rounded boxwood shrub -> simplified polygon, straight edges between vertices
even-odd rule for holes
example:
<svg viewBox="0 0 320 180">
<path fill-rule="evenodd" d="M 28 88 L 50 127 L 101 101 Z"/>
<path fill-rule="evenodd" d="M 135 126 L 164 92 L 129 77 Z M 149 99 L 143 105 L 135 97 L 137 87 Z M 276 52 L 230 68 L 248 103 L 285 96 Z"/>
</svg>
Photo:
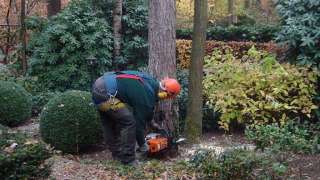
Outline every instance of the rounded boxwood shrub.
<svg viewBox="0 0 320 180">
<path fill-rule="evenodd" d="M 4 81 L 0 81 L 0 124 L 9 126 L 13 126 L 25 121 L 29 118 L 31 117 L 31 112 L 32 104 L 31 95 L 21 86 L 15 83 L 11 82 Z"/>
<path fill-rule="evenodd" d="M 68 153 L 77 153 L 84 149 L 84 148 L 97 143 L 102 139 L 102 133 L 98 114 L 91 100 L 91 95 L 89 92 L 72 90 L 60 94 L 49 100 L 49 101 L 44 107 L 40 116 L 40 134 L 44 141 L 52 145 L 57 149 L 61 150 Z"/>
</svg>

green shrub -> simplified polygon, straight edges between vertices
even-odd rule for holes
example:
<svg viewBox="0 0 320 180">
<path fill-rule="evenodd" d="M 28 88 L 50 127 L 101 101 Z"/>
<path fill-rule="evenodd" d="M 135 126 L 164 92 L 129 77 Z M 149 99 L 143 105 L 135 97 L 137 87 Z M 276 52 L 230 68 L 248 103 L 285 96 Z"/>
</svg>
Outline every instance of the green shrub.
<svg viewBox="0 0 320 180">
<path fill-rule="evenodd" d="M 1 131 L 0 136 L 0 177 L 7 179 L 43 179 L 49 175 L 49 164 L 45 164 L 44 161 L 51 156 L 51 151 L 47 149 L 45 144 L 32 140 L 28 139 L 24 134 L 18 133 L 9 133 L 4 130 Z M 9 147 L 14 144 L 15 143 L 18 145 L 14 148 Z"/>
<path fill-rule="evenodd" d="M 300 64 L 319 67 L 320 49 L 319 38 L 320 40 L 320 10 L 319 12 L 320 5 L 320 1 L 316 0 L 278 0 L 276 6 L 282 22 L 281 30 L 277 37 L 277 41 L 288 46 L 287 58 L 291 60 Z"/>
<path fill-rule="evenodd" d="M 89 85 L 91 80 L 90 68 L 88 68 L 88 63 L 86 59 L 90 56 L 95 56 L 98 61 L 98 65 L 95 69 L 96 74 L 102 73 L 111 66 L 111 62 L 113 42 L 111 29 L 108 23 L 101 17 L 103 12 L 93 9 L 90 1 L 79 0 L 81 1 L 73 1 L 60 13 L 48 21 L 40 32 L 35 32 L 31 38 L 30 47 L 31 54 L 30 63 L 30 75 L 38 77 L 39 84 L 44 88 L 61 91 L 68 89 L 89 89 Z"/>
<path fill-rule="evenodd" d="M 273 123 L 277 123 L 284 125 L 289 119 L 293 119 L 297 117 L 306 118 L 310 118 L 312 110 L 317 108 L 312 101 L 312 96 L 315 95 L 315 84 L 317 77 L 316 72 L 300 67 L 287 64 L 279 64 L 274 57 L 266 53 L 260 52 L 253 48 L 240 59 L 236 59 L 230 51 L 224 54 L 218 50 L 214 51 L 211 56 L 206 58 L 205 63 L 206 74 L 204 80 L 204 89 L 205 93 L 208 98 L 208 104 L 216 110 L 222 113 L 219 122 L 220 126 L 226 130 L 229 130 L 229 125 L 235 122 L 246 125 L 256 124 L 257 125 Z"/>
<path fill-rule="evenodd" d="M 68 91 L 61 94 L 50 100 L 43 109 L 40 118 L 40 130 L 41 136 L 44 141 L 52 145 L 56 148 L 65 152 L 72 153 L 77 153 L 84 149 L 86 146 L 93 145 L 100 142 L 102 136 L 101 127 L 98 114 L 91 99 L 91 95 L 89 92 L 77 91 Z"/>
<path fill-rule="evenodd" d="M 292 151 L 296 153 L 315 153 L 320 152 L 320 124 L 317 125 L 313 124 L 305 125 L 297 124 L 292 122 L 288 122 L 285 126 L 281 127 L 276 124 L 255 126 L 250 128 L 246 128 L 246 135 L 248 139 L 253 141 L 256 145 L 257 149 L 261 149 L 263 150 L 268 147 L 269 147 L 275 150 L 286 151 Z"/>
<path fill-rule="evenodd" d="M 31 68 L 29 74 L 38 77 L 39 83 L 43 88 L 55 91 L 64 91 L 68 89 L 89 90 L 90 88 L 91 80 L 109 70 L 113 69 L 115 65 L 122 69 L 127 69 L 134 68 L 147 63 L 148 56 L 147 49 L 147 38 L 148 34 L 147 25 L 147 6 L 142 1 L 124 0 L 122 23 L 122 50 L 119 58 L 112 60 L 113 43 L 112 16 L 113 2 L 107 0 L 97 1 L 77 0 L 79 1 L 71 1 L 68 6 L 56 16 L 52 18 L 47 22 L 33 18 L 29 20 L 28 27 L 32 28 L 34 32 L 30 42 L 29 52 L 31 57 L 30 62 Z M 91 69 L 86 59 L 91 55 L 97 58 L 97 65 Z M 40 27 L 35 26 L 39 21 Z"/>
<path fill-rule="evenodd" d="M 33 102 L 32 111 L 33 115 L 37 115 L 40 114 L 43 108 L 48 102 L 50 99 L 60 94 L 60 92 L 53 92 L 47 91 L 49 92 L 41 92 L 36 94 L 32 96 L 32 104 Z"/>
<path fill-rule="evenodd" d="M 8 67 L 5 65 L 0 64 L 0 80 L 6 81 L 11 79 L 15 77 L 14 76 Z"/>
<path fill-rule="evenodd" d="M 284 177 L 287 169 L 285 162 L 281 162 L 276 159 L 274 155 L 272 157 L 268 154 L 259 154 L 249 150 L 239 149 L 230 149 L 218 155 L 211 151 L 205 150 L 198 150 L 193 156 L 190 161 L 191 167 L 196 169 L 200 176 L 199 179 L 220 179 L 224 180 L 231 179 L 261 179 L 270 178 L 275 179 L 280 177 Z"/>
<path fill-rule="evenodd" d="M 27 120 L 31 117 L 31 111 L 32 105 L 31 96 L 24 88 L 17 84 L 12 82 L 0 81 L 0 124 L 11 126 L 13 126 L 23 122 Z"/>
</svg>

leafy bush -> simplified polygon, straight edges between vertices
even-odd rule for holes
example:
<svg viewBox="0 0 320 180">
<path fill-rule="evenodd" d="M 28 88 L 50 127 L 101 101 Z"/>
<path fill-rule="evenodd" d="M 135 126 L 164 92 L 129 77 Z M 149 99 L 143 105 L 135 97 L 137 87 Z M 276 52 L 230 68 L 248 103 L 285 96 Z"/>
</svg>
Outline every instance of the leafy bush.
<svg viewBox="0 0 320 180">
<path fill-rule="evenodd" d="M 214 51 L 212 55 L 206 58 L 205 63 L 206 74 L 204 80 L 204 89 L 205 93 L 208 98 L 208 104 L 216 110 L 222 113 L 219 123 L 222 128 L 229 131 L 229 125 L 235 122 L 246 125 L 256 124 L 257 125 L 273 123 L 278 123 L 283 125 L 290 119 L 299 117 L 304 118 L 310 118 L 312 110 L 317 108 L 312 101 L 312 97 L 315 93 L 315 84 L 317 77 L 317 73 L 308 69 L 287 64 L 279 64 L 272 55 L 258 51 L 253 48 L 241 59 L 236 59 L 232 54 L 231 49 L 224 54 L 218 50 Z"/>
<path fill-rule="evenodd" d="M 220 49 L 224 52 L 229 50 L 230 48 L 233 50 L 232 52 L 235 57 L 240 58 L 247 53 L 248 50 L 253 46 L 254 46 L 259 50 L 263 50 L 271 53 L 280 54 L 283 52 L 283 49 L 277 47 L 276 44 L 272 43 L 264 43 L 242 42 L 231 42 L 211 41 L 207 41 L 206 44 L 206 55 L 210 55 L 216 48 Z M 177 66 L 180 68 L 188 68 L 190 64 L 191 60 L 191 51 L 192 41 L 190 40 L 178 40 L 176 41 L 177 47 Z"/>
<path fill-rule="evenodd" d="M 102 135 L 100 122 L 98 114 L 91 99 L 91 95 L 89 92 L 77 91 L 68 91 L 61 94 L 50 100 L 43 109 L 40 118 L 40 130 L 41 136 L 44 141 L 52 145 L 56 148 L 65 152 L 72 153 L 77 153 L 84 149 L 86 146 L 93 145 L 101 140 Z"/>
<path fill-rule="evenodd" d="M 288 122 L 285 126 L 281 127 L 277 124 L 265 125 L 260 125 L 256 126 L 246 129 L 246 135 L 248 139 L 254 141 L 256 145 L 257 149 L 261 149 L 263 150 L 268 147 L 270 147 L 275 150 L 286 151 L 292 151 L 298 153 L 313 153 L 320 152 L 320 124 L 317 125 L 313 124 L 305 125 L 297 124 L 293 122 Z"/>
<path fill-rule="evenodd" d="M 279 27 L 272 25 L 246 26 L 248 25 L 244 26 L 231 26 L 227 27 L 217 26 L 209 27 L 207 30 L 207 40 L 226 41 L 246 41 L 263 42 L 267 42 L 271 41 L 276 37 L 276 33 L 279 31 Z M 192 29 L 178 29 L 176 32 L 177 39 L 185 39 L 192 40 Z"/>
<path fill-rule="evenodd" d="M 190 162 L 193 168 L 194 168 L 198 171 L 200 175 L 199 179 L 257 179 L 261 179 L 270 178 L 275 179 L 284 176 L 287 170 L 285 163 L 277 160 L 274 156 L 270 156 L 267 154 L 259 154 L 249 150 L 239 149 L 229 149 L 217 156 L 213 151 L 204 150 L 200 150 L 196 152 L 191 159 Z"/>
<path fill-rule="evenodd" d="M 32 108 L 32 112 L 34 115 L 38 115 L 42 111 L 43 107 L 47 104 L 49 100 L 60 94 L 60 92 L 53 92 L 47 91 L 49 92 L 41 92 L 36 94 L 32 96 L 32 101 L 33 105 Z"/>
<path fill-rule="evenodd" d="M 0 64 L 0 80 L 6 81 L 10 79 L 14 78 L 14 76 L 8 67 L 5 65 Z"/>
<path fill-rule="evenodd" d="M 45 24 L 42 30 L 38 34 L 37 32 L 32 36 L 30 44 L 31 55 L 30 62 L 30 75 L 37 76 L 41 85 L 48 89 L 62 91 L 68 89 L 89 89 L 89 86 L 91 78 L 90 70 L 86 59 L 90 56 L 95 56 L 98 60 L 98 65 L 95 69 L 95 73 L 103 73 L 107 68 L 111 66 L 112 48 L 113 46 L 111 28 L 103 18 L 99 18 L 103 12 L 93 9 L 89 1 L 79 0 L 81 1 L 73 1 L 60 13 Z"/>
<path fill-rule="evenodd" d="M 138 0 L 125 0 L 124 3 L 124 8 L 122 20 L 123 28 L 122 26 L 123 36 L 122 50 L 123 58 L 123 62 L 120 62 L 123 68 L 136 68 L 147 64 L 148 58 L 148 44 L 147 40 L 148 36 L 148 6 L 144 2 L 144 0 L 136 1 Z"/>
<path fill-rule="evenodd" d="M 277 41 L 284 44 L 288 46 L 289 50 L 288 51 L 287 58 L 296 62 L 300 64 L 311 66 L 315 66 L 319 67 L 320 49 L 320 10 L 319 12 L 320 5 L 320 1 L 316 0 L 278 0 L 276 6 L 276 10 L 277 9 L 282 21 L 282 26 L 280 31 L 277 37 Z"/>
<path fill-rule="evenodd" d="M 0 130 L 0 177 L 7 179 L 41 179 L 47 177 L 49 174 L 49 164 L 44 163 L 45 160 L 50 157 L 51 153 L 49 149 L 46 148 L 45 144 L 32 140 L 28 139 L 24 134 L 18 133 L 9 133 L 5 130 Z M 14 147 L 14 143 L 16 143 L 16 147 Z"/>
<path fill-rule="evenodd" d="M 142 65 L 146 64 L 148 58 L 147 49 L 147 5 L 141 1 L 126 0 L 124 1 L 122 21 L 122 48 L 121 57 L 116 59 L 112 60 L 113 40 L 113 31 L 111 27 L 113 21 L 112 16 L 113 2 L 106 0 L 98 1 L 94 0 L 90 1 L 82 0 L 77 1 L 73 1 L 60 13 L 45 23 L 40 19 L 31 18 L 27 26 L 33 29 L 34 33 L 31 39 L 30 51 L 31 57 L 31 68 L 30 75 L 34 76 L 38 76 L 40 85 L 45 88 L 56 91 L 62 91 L 69 89 L 88 90 L 92 79 L 108 70 L 115 68 L 111 65 L 116 65 L 122 69 L 136 68 Z M 91 69 L 88 65 L 86 58 L 90 56 L 97 57 L 97 65 Z M 40 27 L 35 26 L 39 21 Z"/>
<path fill-rule="evenodd" d="M 32 105 L 31 96 L 24 88 L 17 84 L 12 82 L 0 81 L 0 124 L 11 126 L 13 126 L 25 121 L 29 118 L 31 117 L 31 111 Z"/>
</svg>

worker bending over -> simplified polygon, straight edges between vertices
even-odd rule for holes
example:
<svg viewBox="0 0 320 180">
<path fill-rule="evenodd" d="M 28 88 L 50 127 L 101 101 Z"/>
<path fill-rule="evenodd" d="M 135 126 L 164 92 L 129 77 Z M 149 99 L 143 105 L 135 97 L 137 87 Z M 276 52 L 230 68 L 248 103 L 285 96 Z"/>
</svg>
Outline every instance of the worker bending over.
<svg viewBox="0 0 320 180">
<path fill-rule="evenodd" d="M 125 164 L 130 164 L 135 163 L 135 149 L 136 141 L 139 147 L 137 151 L 144 152 L 148 152 L 148 146 L 145 140 L 145 133 L 146 123 L 149 123 L 153 119 L 154 109 L 156 104 L 159 100 L 177 97 L 181 88 L 177 80 L 170 78 L 165 78 L 160 81 L 157 80 L 148 74 L 136 71 L 120 71 L 118 72 L 107 72 L 96 80 L 92 89 L 93 99 L 99 111 L 101 117 L 103 128 L 105 141 L 109 149 L 112 153 L 112 157 L 116 160 L 118 160 Z"/>
</svg>

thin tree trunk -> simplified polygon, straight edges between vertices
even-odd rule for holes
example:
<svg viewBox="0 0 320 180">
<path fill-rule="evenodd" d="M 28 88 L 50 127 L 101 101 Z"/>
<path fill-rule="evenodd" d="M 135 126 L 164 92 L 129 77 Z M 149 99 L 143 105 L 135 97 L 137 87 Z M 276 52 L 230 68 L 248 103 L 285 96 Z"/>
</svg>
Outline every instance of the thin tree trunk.
<svg viewBox="0 0 320 180">
<path fill-rule="evenodd" d="M 61 9 L 61 0 L 47 0 L 47 16 L 48 18 L 52 16 L 57 14 Z"/>
<path fill-rule="evenodd" d="M 9 51 L 11 40 L 11 34 L 10 19 L 9 20 L 11 10 L 12 2 L 12 0 L 10 0 L 9 3 L 7 12 L 6 16 L 7 32 L 6 40 L 7 44 L 6 43 L 5 53 L 4 64 L 7 64 L 8 62 L 8 57 Z"/>
<path fill-rule="evenodd" d="M 231 25 L 235 23 L 236 23 L 237 19 L 236 21 L 235 10 L 235 0 L 228 0 L 228 14 L 229 12 L 228 17 L 228 21 L 229 25 Z"/>
<path fill-rule="evenodd" d="M 189 67 L 190 73 L 189 77 L 188 94 L 188 104 L 185 130 L 188 141 L 193 142 L 198 142 L 202 134 L 202 112 L 203 100 L 202 91 L 203 69 L 203 62 L 206 36 L 208 5 L 207 0 L 195 0 L 195 11 L 193 33 L 191 61 L 191 66 Z"/>
<path fill-rule="evenodd" d="M 245 10 L 246 9 L 250 9 L 251 7 L 251 0 L 245 0 L 244 5 Z"/>
<path fill-rule="evenodd" d="M 20 42 L 22 46 L 21 49 L 20 54 L 20 58 L 22 66 L 22 73 L 25 74 L 27 70 L 26 50 L 26 35 L 25 18 L 25 0 L 21 0 L 21 7 L 20 22 L 21 26 L 20 33 Z"/>
<path fill-rule="evenodd" d="M 149 62 L 148 69 L 153 75 L 159 79 L 166 77 L 176 77 L 176 41 L 175 43 L 176 35 L 175 31 L 176 15 L 176 9 L 175 0 L 149 0 L 149 30 L 148 34 L 149 42 Z M 157 115 L 154 119 L 157 121 L 162 118 L 164 123 L 163 124 L 164 127 L 173 137 L 176 129 L 177 111 L 178 106 L 173 105 L 173 100 L 167 100 L 163 102 L 160 102 L 158 108 L 156 109 Z"/>
<path fill-rule="evenodd" d="M 113 54 L 114 58 L 113 58 L 114 63 L 113 61 L 114 67 L 118 68 L 115 66 L 117 61 L 120 57 L 121 51 L 121 33 L 122 25 L 121 27 L 122 9 L 122 0 L 116 0 L 114 4 L 113 15 L 113 27 L 114 43 L 114 47 Z"/>
</svg>

